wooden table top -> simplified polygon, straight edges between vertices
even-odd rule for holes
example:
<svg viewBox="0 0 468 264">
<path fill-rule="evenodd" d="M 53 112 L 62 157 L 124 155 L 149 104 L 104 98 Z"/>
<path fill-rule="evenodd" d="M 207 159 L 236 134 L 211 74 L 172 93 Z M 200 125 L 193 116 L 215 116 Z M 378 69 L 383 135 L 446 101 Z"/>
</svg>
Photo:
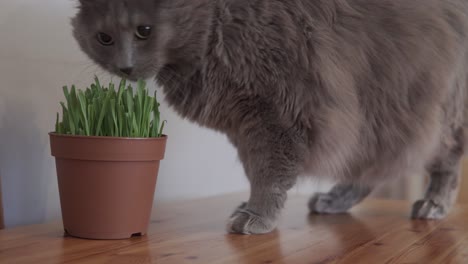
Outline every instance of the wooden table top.
<svg viewBox="0 0 468 264">
<path fill-rule="evenodd" d="M 127 240 L 101 241 L 77 239 L 63 236 L 61 222 L 39 225 L 22 227 L 0 231 L 0 264 L 43 263 L 110 263 L 114 264 L 129 263 L 352 263 L 468 263 L 468 207 L 458 205 L 446 220 L 440 221 L 409 220 L 408 215 L 410 203 L 401 201 L 366 201 L 352 210 L 350 214 L 336 215 L 309 216 L 307 210 L 307 197 L 298 196 L 290 198 L 287 204 L 277 230 L 270 234 L 255 236 L 231 235 L 225 233 L 224 228 L 227 217 L 246 195 L 235 194 L 206 199 L 157 205 L 148 235 Z"/>
</svg>

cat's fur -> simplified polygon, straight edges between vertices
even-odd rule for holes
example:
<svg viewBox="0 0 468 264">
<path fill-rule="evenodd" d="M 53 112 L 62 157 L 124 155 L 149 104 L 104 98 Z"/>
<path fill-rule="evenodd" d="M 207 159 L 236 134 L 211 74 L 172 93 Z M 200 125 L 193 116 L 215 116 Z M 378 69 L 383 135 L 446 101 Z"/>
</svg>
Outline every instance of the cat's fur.
<svg viewBox="0 0 468 264">
<path fill-rule="evenodd" d="M 300 174 L 330 176 L 339 182 L 329 193 L 315 194 L 308 205 L 312 211 L 320 213 L 339 213 L 347 210 L 367 196 L 375 185 L 388 178 L 409 174 L 430 174 L 431 180 L 426 196 L 413 206 L 412 216 L 416 218 L 441 218 L 446 215 L 456 196 L 459 179 L 460 158 L 464 153 L 468 72 L 468 0 L 165 0 L 81 0 L 79 12 L 73 20 L 74 34 L 84 52 L 105 69 L 118 74 L 120 68 L 134 67 L 130 78 L 155 76 L 163 88 L 168 101 L 180 115 L 209 128 L 224 132 L 237 149 L 251 185 L 251 198 L 235 211 L 228 225 L 229 231 L 248 234 L 271 232 L 286 198 L 286 194 Z M 147 41 L 136 40 L 134 34 L 136 27 L 143 24 L 153 26 L 153 33 Z M 99 30 L 114 37 L 115 45 L 108 47 L 101 46 L 95 38 Z"/>
</svg>

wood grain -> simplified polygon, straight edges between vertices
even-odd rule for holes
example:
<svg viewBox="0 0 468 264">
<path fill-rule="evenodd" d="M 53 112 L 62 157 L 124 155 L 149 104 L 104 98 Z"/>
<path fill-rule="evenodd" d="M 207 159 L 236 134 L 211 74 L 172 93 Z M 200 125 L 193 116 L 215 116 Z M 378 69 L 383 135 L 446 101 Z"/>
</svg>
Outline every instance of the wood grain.
<svg viewBox="0 0 468 264">
<path fill-rule="evenodd" d="M 336 215 L 309 216 L 306 209 L 307 197 L 296 196 L 289 199 L 277 230 L 270 234 L 255 236 L 229 235 L 225 233 L 224 226 L 227 216 L 236 205 L 248 196 L 243 194 L 238 194 L 207 199 L 155 205 L 153 220 L 148 235 L 127 240 L 104 241 L 86 240 L 69 237 L 64 237 L 60 222 L 18 228 L 0 231 L 0 264 L 43 263 L 175 263 L 371 263 L 468 263 L 468 206 L 457 205 L 447 219 L 440 221 L 413 221 L 408 218 L 410 203 L 401 201 L 389 201 L 369 200 L 352 210 L 350 214 Z"/>
<path fill-rule="evenodd" d="M 3 207 L 2 192 L 1 175 L 0 176 L 0 231 L 2 228 L 3 230 L 5 226 L 4 223 L 4 216 Z"/>
</svg>

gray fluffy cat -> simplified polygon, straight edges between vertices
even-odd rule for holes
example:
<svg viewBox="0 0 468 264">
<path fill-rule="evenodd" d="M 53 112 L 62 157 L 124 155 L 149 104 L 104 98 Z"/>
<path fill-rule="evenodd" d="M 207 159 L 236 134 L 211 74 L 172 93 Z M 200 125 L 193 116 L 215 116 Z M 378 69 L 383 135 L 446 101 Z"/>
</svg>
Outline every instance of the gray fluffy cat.
<svg viewBox="0 0 468 264">
<path fill-rule="evenodd" d="M 424 198 L 413 205 L 413 218 L 439 219 L 447 214 L 456 197 L 459 181 L 460 160 L 463 155 L 467 123 L 468 45 L 468 0 L 80 0 L 79 12 L 73 20 L 74 34 L 82 49 L 91 59 L 110 72 L 132 79 L 154 77 L 162 85 L 168 101 L 181 116 L 225 134 L 237 149 L 251 185 L 250 199 L 235 210 L 228 224 L 229 232 L 249 234 L 265 233 L 273 230 L 290 188 L 301 174 L 332 177 L 339 183 L 328 193 L 315 194 L 309 202 L 310 210 L 317 213 L 338 213 L 345 212 L 368 195 L 375 186 L 386 179 L 409 174 L 429 174 L 431 180 Z"/>
</svg>

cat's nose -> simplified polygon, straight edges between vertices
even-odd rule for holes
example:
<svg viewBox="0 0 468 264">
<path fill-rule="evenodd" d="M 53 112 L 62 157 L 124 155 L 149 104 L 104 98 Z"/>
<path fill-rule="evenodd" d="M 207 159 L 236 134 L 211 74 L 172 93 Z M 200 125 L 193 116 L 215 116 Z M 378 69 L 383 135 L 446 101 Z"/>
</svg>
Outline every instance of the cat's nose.
<svg viewBox="0 0 468 264">
<path fill-rule="evenodd" d="M 127 75 L 131 75 L 131 74 L 133 70 L 133 68 L 131 67 L 127 67 L 125 68 L 121 68 L 120 71 L 125 74 Z"/>
</svg>

